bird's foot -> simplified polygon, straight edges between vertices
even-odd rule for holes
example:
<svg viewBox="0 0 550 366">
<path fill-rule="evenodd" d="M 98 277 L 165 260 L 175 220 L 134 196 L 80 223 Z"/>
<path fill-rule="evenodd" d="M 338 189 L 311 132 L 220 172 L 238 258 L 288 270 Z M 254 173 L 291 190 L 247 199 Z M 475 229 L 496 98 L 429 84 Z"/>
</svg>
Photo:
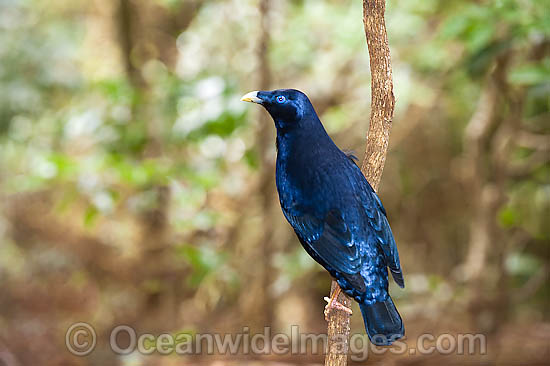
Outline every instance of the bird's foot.
<svg viewBox="0 0 550 366">
<path fill-rule="evenodd" d="M 336 300 L 338 296 L 333 296 L 332 298 L 326 297 L 324 297 L 324 300 L 327 301 L 327 305 L 325 307 L 324 312 L 325 320 L 328 321 L 328 316 L 332 309 L 335 309 L 343 311 L 351 315 L 352 315 L 352 310 L 346 306 L 340 303 Z"/>
</svg>

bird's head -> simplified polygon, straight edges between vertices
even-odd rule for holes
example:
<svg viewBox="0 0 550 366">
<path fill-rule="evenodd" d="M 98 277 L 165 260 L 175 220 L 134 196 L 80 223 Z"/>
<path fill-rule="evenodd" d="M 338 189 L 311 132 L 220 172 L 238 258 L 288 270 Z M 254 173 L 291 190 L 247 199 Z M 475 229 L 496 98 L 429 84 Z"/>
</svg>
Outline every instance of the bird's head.
<svg viewBox="0 0 550 366">
<path fill-rule="evenodd" d="M 261 105 L 267 110 L 274 120 L 278 128 L 290 128 L 298 126 L 303 117 L 310 113 L 314 113 L 313 107 L 305 94 L 295 89 L 280 89 L 271 91 L 255 91 L 248 93 L 241 98 L 241 101 L 256 103 Z"/>
</svg>

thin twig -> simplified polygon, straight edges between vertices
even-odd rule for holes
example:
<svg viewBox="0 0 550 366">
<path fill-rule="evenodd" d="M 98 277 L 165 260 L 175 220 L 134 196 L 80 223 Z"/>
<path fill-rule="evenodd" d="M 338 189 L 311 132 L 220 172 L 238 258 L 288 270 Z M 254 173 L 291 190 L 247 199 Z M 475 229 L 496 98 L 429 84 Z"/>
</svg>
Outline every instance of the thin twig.
<svg viewBox="0 0 550 366">
<path fill-rule="evenodd" d="M 371 78 L 371 111 L 366 150 L 361 170 L 373 188 L 377 191 L 385 162 L 393 116 L 395 100 L 393 93 L 393 88 L 391 60 L 384 16 L 385 10 L 385 0 L 363 0 L 363 19 L 370 60 Z M 347 357 L 349 345 L 350 319 L 349 314 L 343 311 L 332 311 L 328 318 L 328 349 L 325 361 L 325 366 L 345 366 L 347 362 Z M 336 300 L 346 306 L 351 308 L 351 300 L 342 292 Z M 331 287 L 331 296 L 338 286 L 334 280 Z"/>
</svg>

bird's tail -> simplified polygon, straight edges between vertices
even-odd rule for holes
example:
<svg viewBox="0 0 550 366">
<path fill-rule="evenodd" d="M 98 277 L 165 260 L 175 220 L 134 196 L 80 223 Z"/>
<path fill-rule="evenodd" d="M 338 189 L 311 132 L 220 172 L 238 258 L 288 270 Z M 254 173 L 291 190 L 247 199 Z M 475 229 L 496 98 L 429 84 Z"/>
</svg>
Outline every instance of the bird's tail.
<svg viewBox="0 0 550 366">
<path fill-rule="evenodd" d="M 365 325 L 370 341 L 377 346 L 390 345 L 398 339 L 404 336 L 404 326 L 401 317 L 396 308 L 390 296 L 383 302 L 376 302 L 372 304 L 361 303 L 360 306 Z"/>
</svg>

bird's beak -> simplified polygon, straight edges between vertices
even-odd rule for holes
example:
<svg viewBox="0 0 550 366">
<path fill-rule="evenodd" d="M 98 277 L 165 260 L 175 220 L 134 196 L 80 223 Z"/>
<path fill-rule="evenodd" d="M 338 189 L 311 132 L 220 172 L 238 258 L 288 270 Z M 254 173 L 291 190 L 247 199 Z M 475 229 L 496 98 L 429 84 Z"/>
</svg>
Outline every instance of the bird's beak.
<svg viewBox="0 0 550 366">
<path fill-rule="evenodd" d="M 258 92 L 259 91 L 253 91 L 244 95 L 241 99 L 241 101 L 250 102 L 260 104 L 264 101 L 263 100 L 257 96 Z"/>
</svg>

